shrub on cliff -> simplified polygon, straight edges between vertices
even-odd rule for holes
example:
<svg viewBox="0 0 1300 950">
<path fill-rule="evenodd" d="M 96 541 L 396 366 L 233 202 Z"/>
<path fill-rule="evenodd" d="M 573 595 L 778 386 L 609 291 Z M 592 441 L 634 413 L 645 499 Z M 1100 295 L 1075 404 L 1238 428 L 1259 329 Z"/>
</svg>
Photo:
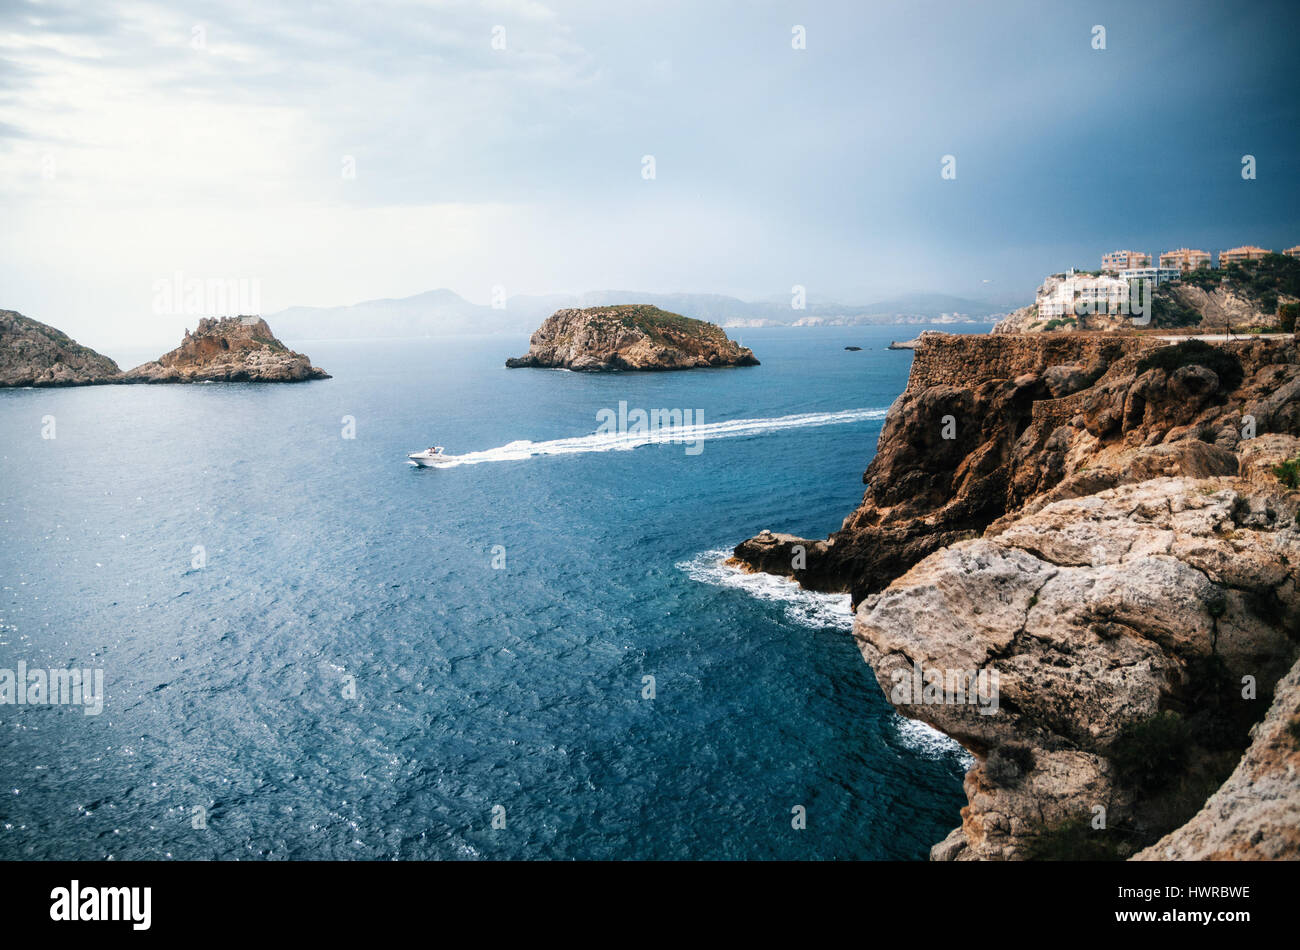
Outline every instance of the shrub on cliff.
<svg viewBox="0 0 1300 950">
<path fill-rule="evenodd" d="M 1011 743 L 994 748 L 987 756 L 984 768 L 985 777 L 997 787 L 1010 788 L 1019 785 L 1024 775 L 1033 769 L 1036 763 L 1032 748 L 1026 745 Z"/>
<path fill-rule="evenodd" d="M 1300 260 L 1283 255 L 1271 253 L 1259 260 L 1233 263 L 1219 269 L 1201 268 L 1184 273 L 1180 278 L 1181 282 L 1212 292 L 1223 285 L 1253 299 L 1266 311 L 1273 311 L 1277 306 L 1280 295 L 1300 297 Z"/>
<path fill-rule="evenodd" d="M 1193 269 L 1182 274 L 1178 279 L 1183 283 L 1209 291 L 1216 290 L 1224 278 L 1224 271 L 1212 268 L 1203 267 Z"/>
<path fill-rule="evenodd" d="M 1170 373 L 1184 366 L 1199 365 L 1212 370 L 1219 378 L 1221 391 L 1233 390 L 1241 384 L 1244 374 L 1240 361 L 1234 354 L 1201 340 L 1189 340 L 1184 342 L 1156 349 L 1150 352 L 1139 361 L 1137 368 L 1139 374 L 1156 367 Z"/>
<path fill-rule="evenodd" d="M 1300 489 L 1300 454 L 1294 458 L 1286 461 L 1274 467 L 1274 473 L 1285 486 L 1293 490 Z"/>
<path fill-rule="evenodd" d="M 1156 289 L 1151 298 L 1151 312 L 1153 325 L 1159 327 L 1180 327 L 1197 326 L 1202 323 L 1203 316 L 1199 311 L 1185 303 L 1175 294 L 1167 284 L 1162 284 Z"/>
<path fill-rule="evenodd" d="M 1156 789 L 1182 771 L 1188 763 L 1191 744 L 1191 734 L 1186 722 L 1175 713 L 1166 710 L 1145 721 L 1129 725 L 1116 738 L 1107 754 L 1121 782 L 1140 791 Z"/>
<path fill-rule="evenodd" d="M 1300 296 L 1300 260 L 1279 254 L 1271 253 L 1259 260 L 1230 265 L 1226 272 L 1229 280 L 1239 285 L 1247 293 L 1261 300 L 1269 311 L 1275 307 L 1279 295 Z"/>
</svg>

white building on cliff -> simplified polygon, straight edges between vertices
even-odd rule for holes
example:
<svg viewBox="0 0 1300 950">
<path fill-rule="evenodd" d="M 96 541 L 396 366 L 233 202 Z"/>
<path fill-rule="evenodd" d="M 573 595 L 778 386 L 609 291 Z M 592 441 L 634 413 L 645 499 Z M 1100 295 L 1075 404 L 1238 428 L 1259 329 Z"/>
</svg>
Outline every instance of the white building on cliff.
<svg viewBox="0 0 1300 950">
<path fill-rule="evenodd" d="M 1109 312 L 1121 313 L 1121 306 L 1127 306 L 1129 295 L 1129 282 L 1118 277 L 1081 275 L 1072 270 L 1061 276 L 1050 276 L 1038 290 L 1036 301 L 1039 319 L 1062 319 L 1086 313 Z"/>
</svg>

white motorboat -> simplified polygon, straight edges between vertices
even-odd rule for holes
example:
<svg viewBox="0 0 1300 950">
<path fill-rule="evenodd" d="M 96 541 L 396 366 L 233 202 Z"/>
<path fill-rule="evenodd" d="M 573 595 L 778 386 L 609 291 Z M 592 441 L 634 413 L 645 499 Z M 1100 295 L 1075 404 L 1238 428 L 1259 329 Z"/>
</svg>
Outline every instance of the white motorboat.
<svg viewBox="0 0 1300 950">
<path fill-rule="evenodd" d="M 423 451 L 408 454 L 408 460 L 413 464 L 420 467 L 436 467 L 453 461 L 455 457 L 446 455 L 442 446 L 433 446 Z"/>
</svg>

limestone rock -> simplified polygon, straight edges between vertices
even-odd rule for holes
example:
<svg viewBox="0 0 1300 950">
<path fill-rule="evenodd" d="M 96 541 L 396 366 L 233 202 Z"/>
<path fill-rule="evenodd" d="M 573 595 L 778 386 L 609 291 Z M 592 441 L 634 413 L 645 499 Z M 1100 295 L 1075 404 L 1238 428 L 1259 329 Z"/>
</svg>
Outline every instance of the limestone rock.
<svg viewBox="0 0 1300 950">
<path fill-rule="evenodd" d="M 858 607 L 853 633 L 887 697 L 911 669 L 996 672 L 1000 695 L 994 713 L 970 703 L 894 702 L 901 714 L 927 722 L 966 745 L 978 758 L 966 782 L 970 803 L 963 812 L 963 858 L 1023 857 L 1043 829 L 1071 818 L 1088 817 L 1098 804 L 1119 820 L 1137 792 L 1117 781 L 1106 755 L 1124 729 L 1189 701 L 1194 660 L 1218 656 L 1232 676 L 1253 675 L 1266 687 L 1284 674 L 1300 646 L 1289 632 L 1300 630 L 1300 529 L 1294 521 L 1300 498 L 1277 487 L 1263 491 L 1238 478 L 1196 479 L 1155 479 L 1053 504 L 1004 526 L 993 535 L 940 549 Z M 989 753 L 1014 743 L 1028 744 L 1034 764 L 1014 786 L 988 778 Z M 1300 801 L 1300 785 L 1290 791 Z"/>
</svg>

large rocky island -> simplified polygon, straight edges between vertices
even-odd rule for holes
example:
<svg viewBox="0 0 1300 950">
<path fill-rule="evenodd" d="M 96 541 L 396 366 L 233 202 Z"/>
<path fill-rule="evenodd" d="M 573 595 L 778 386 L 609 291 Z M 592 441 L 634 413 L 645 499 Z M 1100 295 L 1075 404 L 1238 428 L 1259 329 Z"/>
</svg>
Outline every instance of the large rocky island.
<svg viewBox="0 0 1300 950">
<path fill-rule="evenodd" d="M 156 360 L 123 372 L 113 360 L 79 344 L 52 327 L 12 311 L 0 310 L 0 387 L 36 387 L 134 383 L 158 383 L 224 381 L 289 382 L 330 378 L 304 355 L 287 349 L 276 337 L 263 319 L 251 316 L 201 319 L 193 335 L 188 330 L 180 346 Z"/>
<path fill-rule="evenodd" d="M 695 368 L 760 365 L 750 349 L 734 343 L 717 325 L 665 311 L 651 305 L 625 305 L 578 309 L 562 309 L 551 315 L 531 337 L 529 353 L 506 361 L 507 367 L 548 367 L 593 372 L 628 370 L 677 370 Z"/>
<path fill-rule="evenodd" d="M 909 383 L 884 422 L 862 502 L 830 539 L 812 540 L 765 532 L 737 546 L 734 560 L 748 569 L 787 575 L 812 589 L 850 592 L 855 609 L 854 638 L 885 694 L 902 715 L 930 723 L 974 752 L 961 826 L 931 851 L 934 859 L 1300 857 L 1300 441 L 1300 347 L 1292 334 L 1216 345 L 1194 340 L 1172 345 L 1151 334 L 1072 333 L 972 335 L 925 334 L 917 343 Z M 951 700 L 952 693 L 897 690 L 935 673 L 956 684 L 981 675 L 998 686 L 996 710 Z"/>
</svg>

